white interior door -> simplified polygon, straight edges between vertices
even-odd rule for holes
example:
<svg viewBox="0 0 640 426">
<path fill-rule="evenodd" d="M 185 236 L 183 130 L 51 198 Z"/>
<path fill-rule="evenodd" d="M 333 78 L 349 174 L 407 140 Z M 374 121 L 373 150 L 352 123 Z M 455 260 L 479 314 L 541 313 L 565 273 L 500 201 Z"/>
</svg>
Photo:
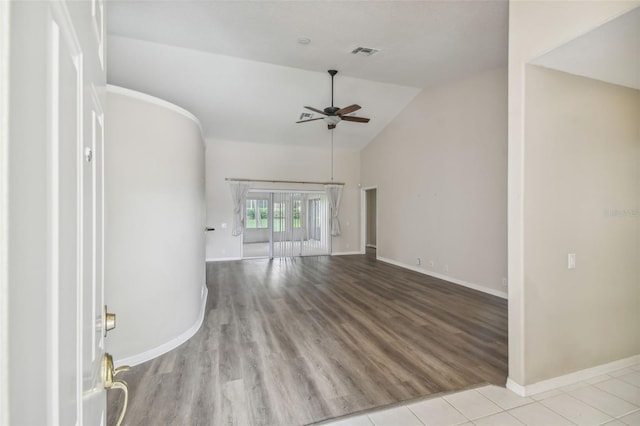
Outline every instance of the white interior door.
<svg viewBox="0 0 640 426">
<path fill-rule="evenodd" d="M 48 57 L 49 99 L 48 107 L 50 146 L 48 157 L 49 170 L 50 269 L 51 284 L 50 313 L 51 364 L 49 381 L 51 400 L 49 417 L 56 424 L 105 424 L 106 407 L 101 370 L 104 352 L 103 321 L 103 219 L 102 215 L 103 133 L 104 118 L 100 93 L 104 96 L 105 78 L 103 58 L 103 5 L 96 1 L 50 3 L 48 30 L 49 53 Z"/>
<path fill-rule="evenodd" d="M 0 366 L 6 369 L 0 394 L 0 424 L 105 424 L 105 393 L 101 378 L 103 348 L 102 289 L 102 132 L 105 89 L 103 8 L 99 0 L 81 1 L 24 1 L 2 2 L 1 13 L 0 68 L 0 158 L 2 162 L 2 277 L 0 289 L 3 325 Z"/>
</svg>

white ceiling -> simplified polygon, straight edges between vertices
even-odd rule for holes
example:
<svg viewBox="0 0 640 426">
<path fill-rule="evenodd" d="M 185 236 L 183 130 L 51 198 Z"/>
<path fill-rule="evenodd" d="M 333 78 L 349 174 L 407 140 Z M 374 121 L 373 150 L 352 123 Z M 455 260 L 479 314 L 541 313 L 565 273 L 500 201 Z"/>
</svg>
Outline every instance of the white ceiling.
<svg viewBox="0 0 640 426">
<path fill-rule="evenodd" d="M 108 4 L 108 82 L 167 99 L 191 111 L 200 119 L 207 138 L 269 143 L 327 144 L 328 130 L 323 121 L 295 125 L 304 104 L 321 109 L 330 105 L 330 78 L 326 70 L 339 69 L 335 82 L 335 104 L 342 107 L 355 103 L 363 107 L 355 115 L 372 118 L 369 124 L 339 122 L 335 135 L 337 144 L 360 149 L 370 141 L 423 89 L 507 64 L 508 1 L 504 0 L 445 1 L 154 1 L 111 0 Z M 367 57 L 350 54 L 358 46 L 381 49 L 378 54 Z M 312 39 L 309 45 L 301 45 L 296 41 L 301 37 Z"/>
<path fill-rule="evenodd" d="M 531 63 L 558 70 L 640 90 L 640 6 L 627 13 L 535 59 Z"/>
</svg>

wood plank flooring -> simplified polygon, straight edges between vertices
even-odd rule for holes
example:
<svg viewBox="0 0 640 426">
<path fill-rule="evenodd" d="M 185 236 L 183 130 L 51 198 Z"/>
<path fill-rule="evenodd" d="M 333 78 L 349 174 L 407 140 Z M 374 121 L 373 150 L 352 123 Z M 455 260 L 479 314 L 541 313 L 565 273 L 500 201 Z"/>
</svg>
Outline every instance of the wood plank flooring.
<svg viewBox="0 0 640 426">
<path fill-rule="evenodd" d="M 207 263 L 208 303 L 203 326 L 193 338 L 175 350 L 122 374 L 130 389 L 129 409 L 124 422 L 128 425 L 301 425 L 443 392 L 462 389 L 483 383 L 505 384 L 507 372 L 507 306 L 505 300 L 384 263 L 376 260 L 374 255 L 354 255 Z M 108 398 L 109 424 L 114 424 L 119 410 L 119 392 L 113 391 Z"/>
</svg>

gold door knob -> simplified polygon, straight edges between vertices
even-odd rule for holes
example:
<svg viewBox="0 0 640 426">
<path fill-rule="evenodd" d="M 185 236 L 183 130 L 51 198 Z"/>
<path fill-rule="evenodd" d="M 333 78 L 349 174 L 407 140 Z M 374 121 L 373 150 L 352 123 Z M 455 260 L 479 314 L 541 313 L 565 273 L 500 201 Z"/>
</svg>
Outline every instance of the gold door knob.
<svg viewBox="0 0 640 426">
<path fill-rule="evenodd" d="M 116 426 L 120 426 L 124 418 L 127 409 L 128 399 L 128 384 L 123 380 L 114 380 L 114 377 L 119 373 L 123 371 L 127 371 L 131 368 L 128 366 L 122 366 L 114 369 L 113 359 L 111 355 L 105 352 L 103 359 L 102 374 L 104 388 L 108 390 L 111 389 L 121 389 L 124 393 L 124 401 L 122 410 L 117 421 Z"/>
<path fill-rule="evenodd" d="M 107 312 L 107 307 L 105 304 L 103 311 L 103 324 L 104 336 L 106 337 L 108 331 L 113 330 L 116 326 L 116 314 Z"/>
</svg>

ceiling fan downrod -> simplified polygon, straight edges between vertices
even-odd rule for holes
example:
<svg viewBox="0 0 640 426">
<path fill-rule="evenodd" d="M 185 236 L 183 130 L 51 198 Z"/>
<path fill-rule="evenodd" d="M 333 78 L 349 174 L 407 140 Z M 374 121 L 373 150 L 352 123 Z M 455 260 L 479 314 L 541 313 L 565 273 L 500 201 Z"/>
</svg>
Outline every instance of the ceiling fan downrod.
<svg viewBox="0 0 640 426">
<path fill-rule="evenodd" d="M 339 71 L 335 70 L 328 70 L 328 72 L 331 76 L 331 107 L 333 110 L 334 106 L 334 77 L 337 73 Z"/>
</svg>

